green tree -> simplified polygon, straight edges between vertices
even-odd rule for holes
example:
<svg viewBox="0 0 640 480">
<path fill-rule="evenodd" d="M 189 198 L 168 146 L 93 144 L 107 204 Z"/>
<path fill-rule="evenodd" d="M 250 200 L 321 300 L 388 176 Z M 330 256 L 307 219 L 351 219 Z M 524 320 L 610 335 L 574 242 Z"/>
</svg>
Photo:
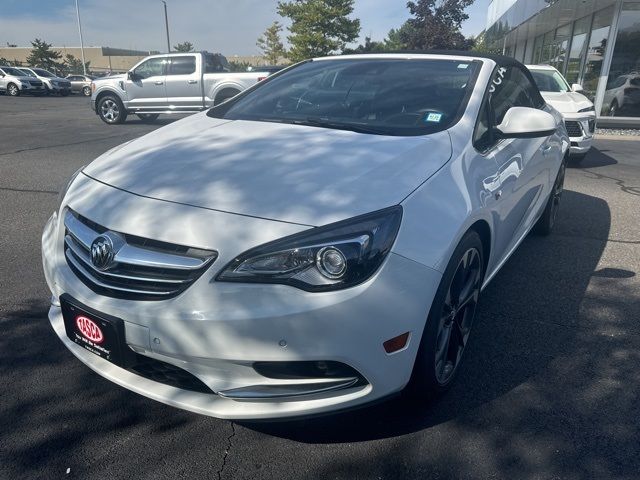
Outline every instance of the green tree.
<svg viewBox="0 0 640 480">
<path fill-rule="evenodd" d="M 70 54 L 66 54 L 63 61 L 62 68 L 66 74 L 84 74 L 83 68 L 82 61 L 76 57 Z M 89 61 L 85 63 L 85 68 L 88 73 L 90 63 Z"/>
<path fill-rule="evenodd" d="M 9 60 L 3 57 L 0 57 L 0 65 L 9 66 L 10 64 Z"/>
<path fill-rule="evenodd" d="M 276 21 L 267 29 L 257 41 L 257 46 L 262 50 L 264 58 L 272 65 L 276 65 L 281 58 L 286 56 L 286 51 L 280 37 L 280 34 L 283 28 L 281 24 Z"/>
<path fill-rule="evenodd" d="M 465 38 L 460 31 L 461 25 L 469 16 L 465 13 L 465 9 L 472 4 L 475 0 L 417 0 L 416 2 L 410 1 L 406 4 L 413 17 L 406 22 L 408 26 L 405 31 L 401 32 L 400 38 L 407 46 L 408 50 L 468 50 L 473 47 L 473 40 Z"/>
<path fill-rule="evenodd" d="M 56 71 L 60 69 L 61 65 L 59 61 L 62 57 L 61 53 L 51 49 L 51 45 L 37 38 L 31 42 L 32 46 L 31 52 L 26 60 L 28 65 Z"/>
<path fill-rule="evenodd" d="M 175 52 L 182 53 L 188 53 L 194 51 L 194 46 L 191 42 L 187 41 L 178 44 L 172 47 Z"/>
<path fill-rule="evenodd" d="M 288 39 L 291 46 L 287 57 L 293 61 L 299 61 L 309 58 L 328 55 L 338 53 L 344 49 L 346 45 L 357 39 L 360 31 L 360 20 L 348 18 L 353 13 L 354 0 L 293 0 L 289 1 L 279 1 L 277 9 L 280 16 L 291 19 Z"/>
<path fill-rule="evenodd" d="M 372 41 L 371 37 L 365 37 L 365 43 L 361 44 L 357 47 L 352 49 L 350 48 L 346 48 L 343 50 L 343 54 L 354 54 L 375 53 L 379 53 L 387 51 L 385 41 L 380 42 L 376 41 Z"/>
</svg>

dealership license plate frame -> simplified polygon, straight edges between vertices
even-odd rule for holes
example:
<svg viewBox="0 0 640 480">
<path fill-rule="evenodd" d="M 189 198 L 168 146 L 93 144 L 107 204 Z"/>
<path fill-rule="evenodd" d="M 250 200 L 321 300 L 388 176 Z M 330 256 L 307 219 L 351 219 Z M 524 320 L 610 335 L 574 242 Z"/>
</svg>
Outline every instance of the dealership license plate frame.
<svg viewBox="0 0 640 480">
<path fill-rule="evenodd" d="M 115 317 L 98 312 L 80 303 L 67 294 L 63 294 L 60 298 L 60 303 L 67 337 L 75 343 L 97 356 L 119 366 L 124 367 L 133 363 L 134 352 L 125 344 L 125 329 L 123 320 Z M 80 332 L 76 324 L 76 318 L 81 314 L 97 324 L 103 334 L 104 340 L 99 344 L 89 339 Z"/>
</svg>

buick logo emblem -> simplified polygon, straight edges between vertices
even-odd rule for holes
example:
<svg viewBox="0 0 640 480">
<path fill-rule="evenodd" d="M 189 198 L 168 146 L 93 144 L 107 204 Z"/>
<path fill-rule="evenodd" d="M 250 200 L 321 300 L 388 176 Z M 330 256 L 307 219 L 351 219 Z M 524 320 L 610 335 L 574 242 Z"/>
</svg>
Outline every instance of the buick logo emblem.
<svg viewBox="0 0 640 480">
<path fill-rule="evenodd" d="M 106 270 L 111 264 L 114 257 L 114 248 L 112 240 L 108 236 L 101 235 L 94 240 L 91 246 L 91 262 L 98 270 Z"/>
</svg>

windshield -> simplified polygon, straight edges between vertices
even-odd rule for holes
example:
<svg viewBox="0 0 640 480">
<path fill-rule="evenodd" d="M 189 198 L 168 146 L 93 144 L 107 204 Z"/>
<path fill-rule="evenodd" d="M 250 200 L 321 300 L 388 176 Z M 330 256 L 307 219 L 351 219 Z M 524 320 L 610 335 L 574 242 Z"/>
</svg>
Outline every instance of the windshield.
<svg viewBox="0 0 640 480">
<path fill-rule="evenodd" d="M 35 77 L 35 75 L 31 72 L 29 70 L 23 69 L 19 69 L 22 74 L 31 77 Z"/>
<path fill-rule="evenodd" d="M 560 73 L 554 70 L 531 70 L 532 75 L 540 91 L 545 92 L 549 92 L 564 93 L 570 91 L 570 87 L 569 86 Z"/>
<path fill-rule="evenodd" d="M 454 123 L 465 106 L 475 80 L 475 74 L 480 65 L 479 61 L 442 60 L 438 59 L 374 59 L 363 58 L 310 61 L 274 77 L 224 107 L 211 110 L 209 116 L 229 119 L 298 124 L 384 135 L 410 136 L 427 134 L 446 129 Z"/>
<path fill-rule="evenodd" d="M 36 74 L 43 77 L 51 78 L 55 77 L 55 75 L 45 70 L 36 68 L 37 69 L 33 69 Z"/>
<path fill-rule="evenodd" d="M 3 70 L 6 74 L 14 76 L 25 76 L 25 74 L 23 72 L 16 68 L 8 67 L 2 67 Z"/>
</svg>

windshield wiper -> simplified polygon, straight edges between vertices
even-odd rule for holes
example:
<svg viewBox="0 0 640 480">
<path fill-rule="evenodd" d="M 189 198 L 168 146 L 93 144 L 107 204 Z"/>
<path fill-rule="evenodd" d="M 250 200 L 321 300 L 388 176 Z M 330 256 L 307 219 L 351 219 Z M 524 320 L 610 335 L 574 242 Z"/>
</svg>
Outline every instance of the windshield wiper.
<svg viewBox="0 0 640 480">
<path fill-rule="evenodd" d="M 293 123 L 304 125 L 315 126 L 324 128 L 344 130 L 367 134 L 386 135 L 391 135 L 389 130 L 368 125 L 355 123 L 333 121 L 328 119 L 324 119 L 320 117 L 308 117 L 301 120 L 294 120 Z"/>
</svg>

